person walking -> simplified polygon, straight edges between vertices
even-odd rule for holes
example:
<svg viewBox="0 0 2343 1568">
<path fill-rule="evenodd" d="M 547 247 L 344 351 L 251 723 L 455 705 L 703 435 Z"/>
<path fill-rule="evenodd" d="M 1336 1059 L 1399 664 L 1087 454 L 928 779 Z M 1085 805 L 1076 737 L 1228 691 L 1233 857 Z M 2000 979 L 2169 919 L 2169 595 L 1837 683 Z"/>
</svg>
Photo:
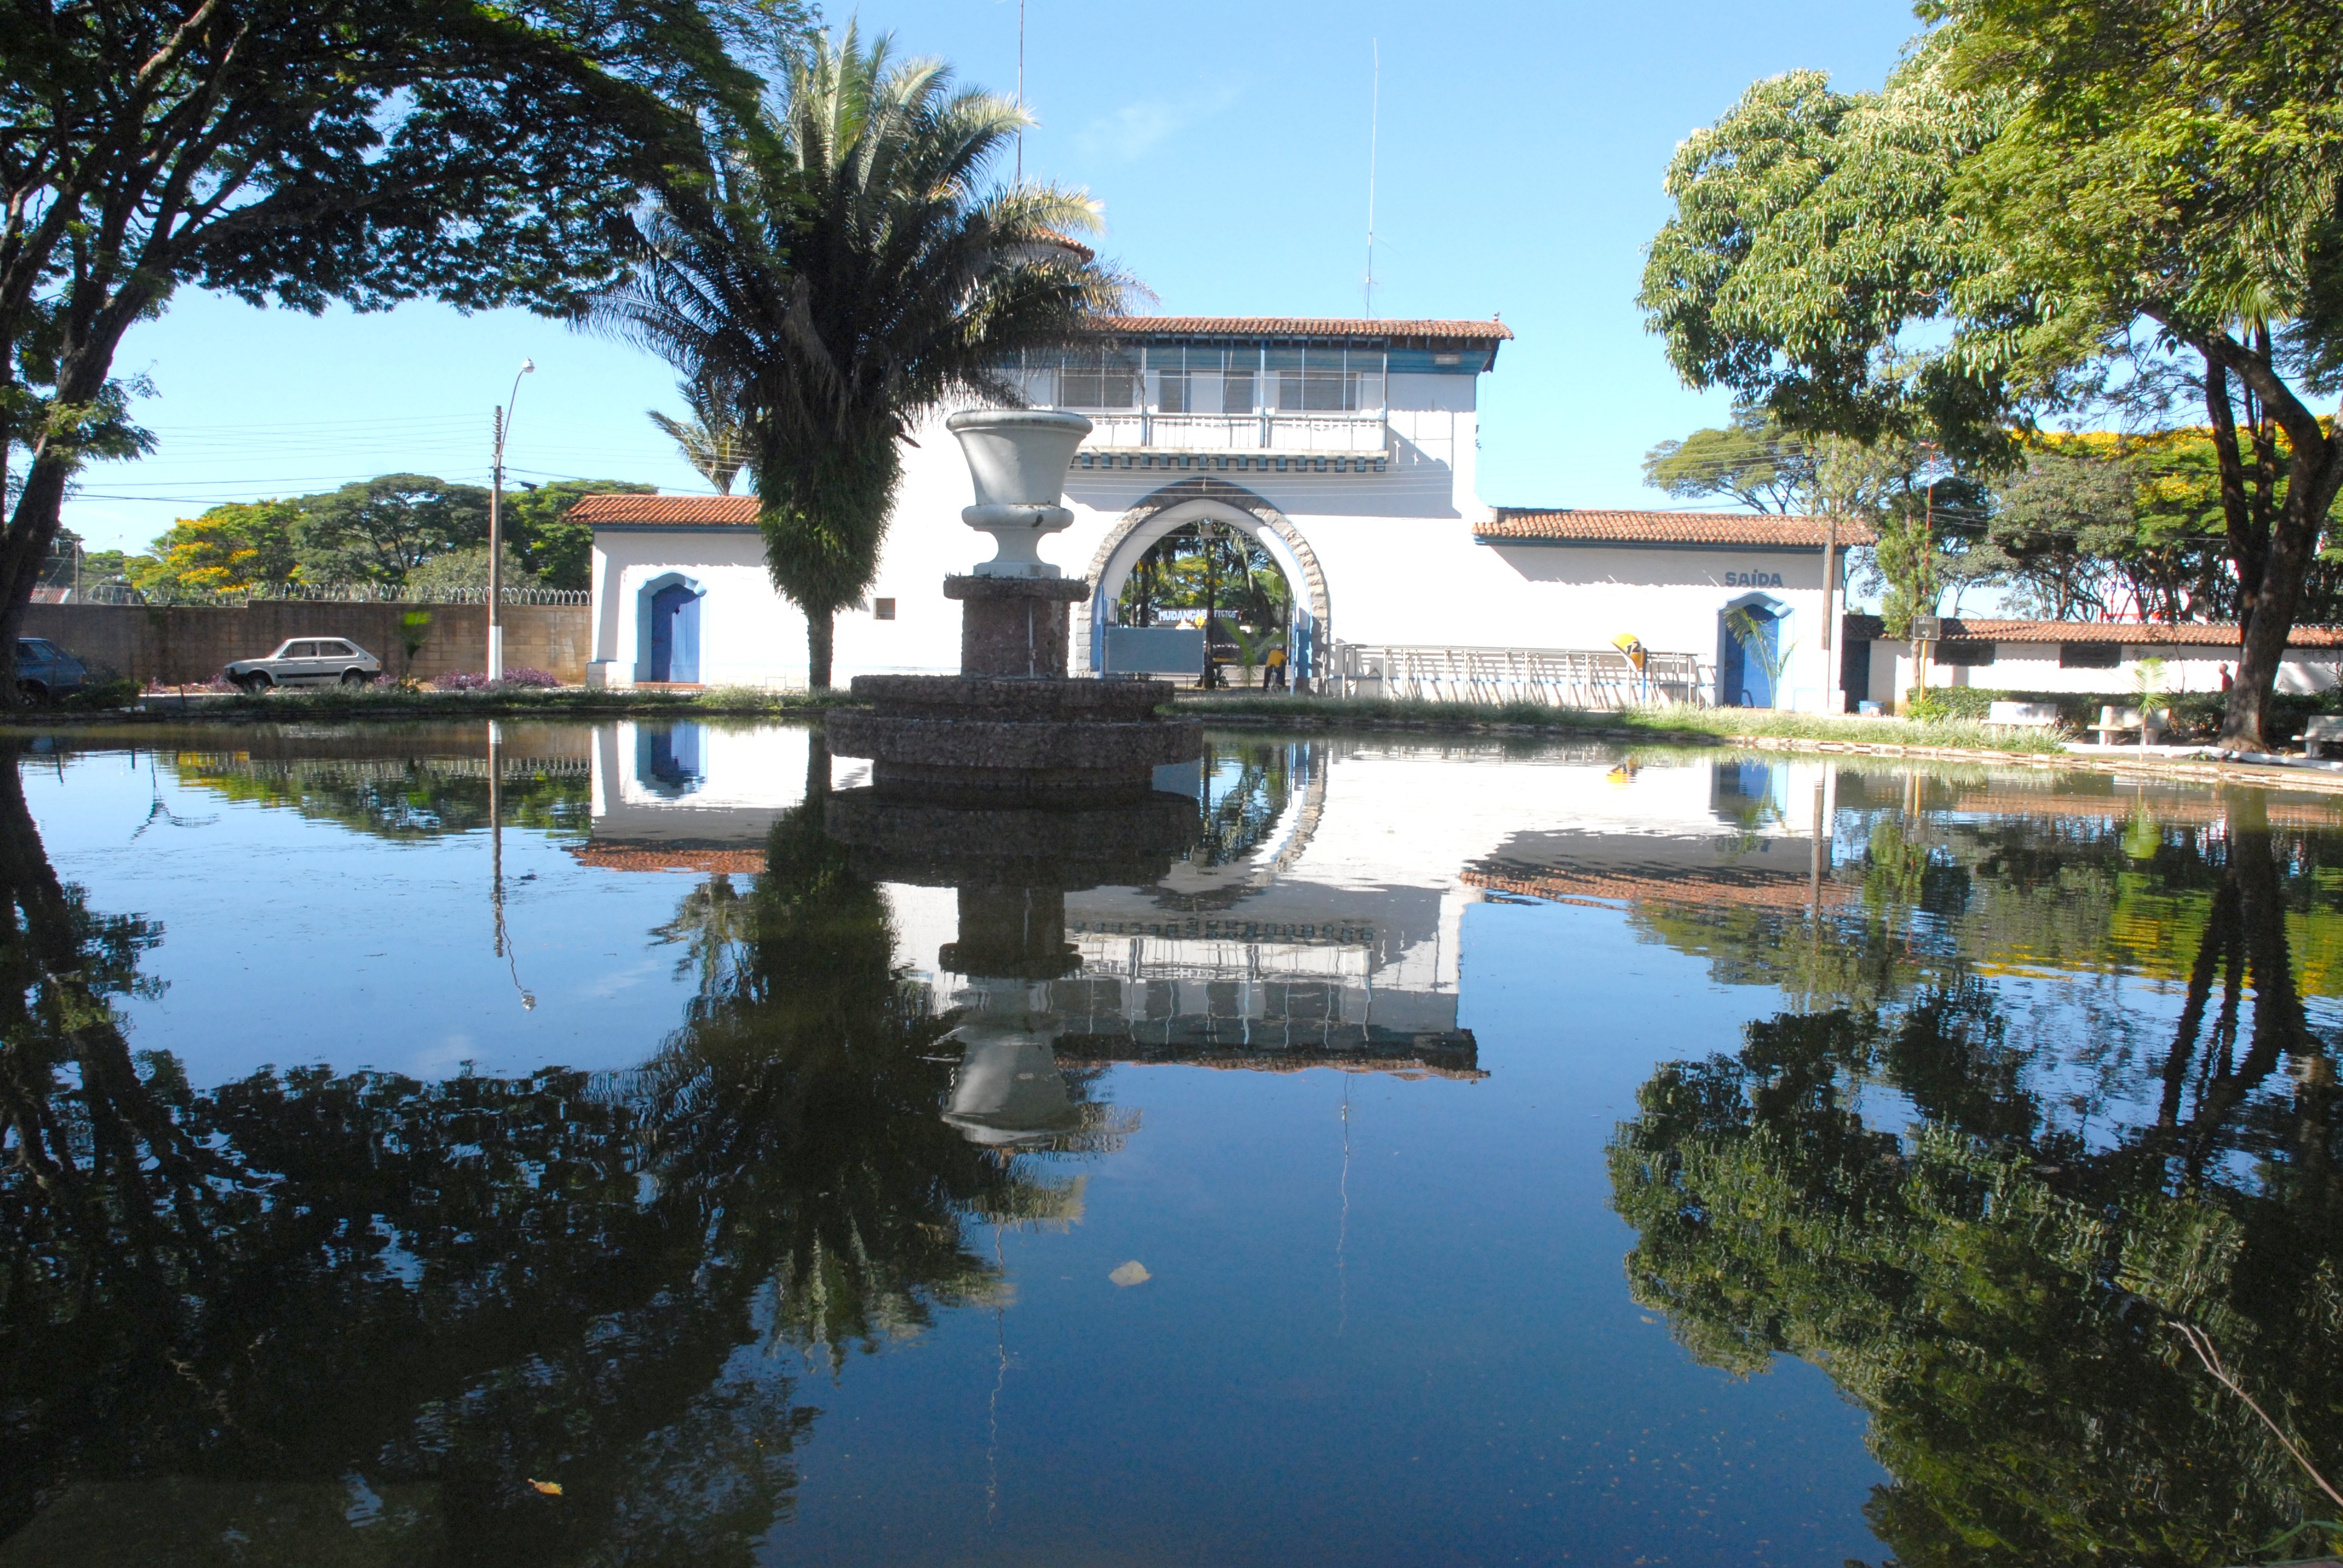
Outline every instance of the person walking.
<svg viewBox="0 0 2343 1568">
<path fill-rule="evenodd" d="M 1286 677 L 1287 655 L 1282 644 L 1272 648 L 1266 654 L 1264 689 L 1283 691 L 1288 689 Z"/>
</svg>

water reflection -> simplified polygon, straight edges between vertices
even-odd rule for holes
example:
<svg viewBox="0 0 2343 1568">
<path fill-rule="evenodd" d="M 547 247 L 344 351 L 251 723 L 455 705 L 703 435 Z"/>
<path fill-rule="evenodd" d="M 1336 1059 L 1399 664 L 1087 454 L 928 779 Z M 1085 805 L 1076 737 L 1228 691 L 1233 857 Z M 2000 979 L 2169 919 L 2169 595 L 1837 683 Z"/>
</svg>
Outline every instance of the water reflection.
<svg viewBox="0 0 2343 1568">
<path fill-rule="evenodd" d="M 1765 910 L 1647 911 L 1653 934 L 1781 982 L 1803 1005 L 1750 1026 L 1739 1052 L 1664 1064 L 1613 1147 L 1614 1201 L 1639 1235 L 1627 1269 L 1636 1300 L 1667 1312 L 1679 1340 L 1704 1362 L 1746 1374 L 1783 1352 L 1817 1362 L 1871 1415 L 1871 1447 L 1894 1475 L 1865 1512 L 1900 1563 L 2247 1562 L 2282 1531 L 2332 1512 L 2303 1470 L 2241 1403 L 2207 1379 L 2172 1326 L 2197 1325 L 2310 1455 L 2343 1455 L 2343 1183 L 2338 1180 L 2334 1041 L 2306 1020 L 2290 928 L 2334 929 L 2333 838 L 2275 829 L 2273 815 L 2326 821 L 2326 810 L 2239 791 L 2217 799 L 2036 797 L 2022 818 L 1997 785 L 1923 820 L 1841 792 L 1869 833 L 1810 944 Z M 2185 985 L 2161 1047 L 2127 1054 L 1996 981 L 2055 963 L 2071 971 L 2122 964 Z"/>
<path fill-rule="evenodd" d="M 999 1271 L 961 1241 L 963 1221 L 1062 1221 L 1080 1188 L 976 1149 L 935 1117 L 946 1074 L 929 1058 L 943 1027 L 898 980 L 885 902 L 822 829 L 819 800 L 775 820 L 753 890 L 739 900 L 690 902 L 679 917 L 706 960 L 687 1022 L 635 1073 L 597 1080 L 568 1071 L 439 1081 L 298 1069 L 196 1091 L 167 1053 L 131 1053 L 114 1000 L 143 988 L 138 961 L 160 936 L 139 920 L 96 915 L 51 868 L 10 757 L 0 779 L 0 878 L 5 891 L 7 1163 L 0 1172 L 0 1236 L 7 1295 L 0 1367 L 10 1417 L 0 1438 L 0 1562 L 749 1562 L 756 1541 L 790 1512 L 794 1451 L 813 1418 L 777 1344 L 828 1353 L 917 1332 L 938 1308 L 991 1299 Z"/>
<path fill-rule="evenodd" d="M 2101 777 L 1845 768 L 1810 759 L 1226 738 L 1183 779 L 1177 822 L 1024 812 L 942 815 L 879 801 L 797 729 L 704 728 L 686 744 L 622 726 L 504 727 L 491 767 L 481 730 L 252 735 L 155 759 L 220 808 L 337 825 L 387 883 L 430 842 L 455 849 L 474 916 L 499 901 L 516 834 L 565 846 L 580 876 L 659 891 L 649 954 L 680 999 L 606 1071 L 403 1075 L 311 1067 L 196 1082 L 171 1052 L 132 1049 L 177 948 L 154 918 L 96 909 L 53 867 L 15 767 L 0 784 L 0 1089 L 7 1097 L 0 1180 L 0 1562 L 743 1563 L 786 1554 L 818 1441 L 862 1449 L 857 1354 L 924 1341 L 906 1382 L 938 1376 L 952 1321 L 981 1324 L 992 1444 L 1011 1367 L 1073 1368 L 1036 1399 L 1039 1450 L 1122 1417 L 1067 1387 L 1127 1362 L 1183 1406 L 1084 1473 L 1183 1519 L 1192 1474 L 1238 1485 L 1212 1448 L 1163 1462 L 1203 1409 L 1266 1379 L 1282 1462 L 1335 1433 L 1314 1485 L 1395 1473 L 1439 1432 L 1465 1466 L 1358 1528 L 1484 1530 L 1457 1557 L 1537 1557 L 1570 1523 L 1513 1524 L 1513 1492 L 1564 1491 L 1588 1517 L 1625 1462 L 1556 1458 L 1597 1418 L 1558 1399 L 1527 1458 L 1447 1421 L 1509 1378 L 1545 1402 L 1569 1363 L 1625 1355 L 1588 1300 L 1620 1297 L 1609 1232 L 1573 1232 L 1593 1283 L 1577 1298 L 1520 1261 L 1599 1199 L 1560 1181 L 1483 1179 L 1491 1141 L 1557 1144 L 1603 1102 L 1501 1120 L 1542 1057 L 1615 1052 L 1614 1039 L 1562 1016 L 1493 1051 L 1463 1024 L 1473 930 L 1527 904 L 1633 942 L 1539 950 L 1569 1007 L 1663 1013 L 1670 1048 L 1622 1068 L 1642 1090 L 1592 1173 L 1632 1231 L 1627 1287 L 1701 1363 L 1747 1375 L 1799 1357 L 1860 1406 L 1888 1477 L 1864 1513 L 1901 1563 L 2237 1563 L 2316 1509 L 2303 1473 L 2166 1325 L 2198 1324 L 2308 1453 L 2343 1468 L 2343 1187 L 2337 1177 L 2335 1052 L 2343 1004 L 2343 812 L 2330 798 L 2213 793 Z M 1074 1244 L 1118 1184 L 1211 1231 L 1218 1271 L 1161 1317 L 1012 1305 L 1016 1233 Z M 1436 1164 L 1462 1173 L 1434 1221 L 1473 1237 L 1396 1339 L 1365 1341 L 1420 1270 L 1366 1161 L 1395 1161 L 1404 1107 L 1438 1106 Z M 1292 1115 L 1326 1159 L 1234 1194 L 1156 1109 L 1141 1086 L 1207 1080 L 1258 1099 L 1211 1101 L 1249 1141 Z M 1680 1470 L 1709 1462 L 1644 1430 L 1695 1404 L 1701 1432 L 1738 1420 L 1747 1391 L 1595 1381 L 1604 1404 L 1637 1407 L 1627 1439 Z M 909 1508 L 971 1435 L 941 1415 L 905 1422 L 880 1486 Z M 1319 1066 L 1483 1085 L 1342 1080 L 1380 1095 L 1372 1142 L 1288 1072 Z M 1751 1024 L 1703 1035 L 1704 1014 L 1634 948 L 1711 980 Z M 1202 1382 L 1147 1357 L 1199 1308 L 1213 1332 Z M 1606 1549 L 1692 1525 L 1661 1492 L 1644 1513 L 1586 1529 Z M 1361 1358 L 1313 1365 L 1312 1270 L 1340 1280 L 1323 1331 Z M 896 1555 L 1005 1555 L 1007 1538 L 937 1535 Z M 1715 1525 L 1708 1561 L 1748 1561 L 1755 1539 Z M 1242 1073 L 1116 1074 L 1119 1065 L 1175 1063 Z"/>
</svg>

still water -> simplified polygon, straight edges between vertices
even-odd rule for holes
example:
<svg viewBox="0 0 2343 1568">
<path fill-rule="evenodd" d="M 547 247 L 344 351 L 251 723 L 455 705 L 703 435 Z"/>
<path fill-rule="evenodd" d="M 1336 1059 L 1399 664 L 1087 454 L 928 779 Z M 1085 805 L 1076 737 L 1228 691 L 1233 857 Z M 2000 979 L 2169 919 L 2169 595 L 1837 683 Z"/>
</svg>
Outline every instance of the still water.
<svg viewBox="0 0 2343 1568">
<path fill-rule="evenodd" d="M 997 843 L 935 859 L 843 829 L 860 779 L 793 727 L 523 726 L 60 733 L 13 749 L 0 782 L 5 1164 L 0 1195 L 0 1564 L 2227 1563 L 2321 1513 L 2304 1473 L 2169 1326 L 2190 1322 L 2329 1475 L 2343 1468 L 2343 1181 L 2335 1171 L 2335 1047 L 2343 1035 L 2343 802 L 2088 775 L 1885 768 L 1693 751 L 1218 736 L 1202 765 L 1158 777 L 1194 805 L 1179 856 L 1036 859 Z"/>
</svg>

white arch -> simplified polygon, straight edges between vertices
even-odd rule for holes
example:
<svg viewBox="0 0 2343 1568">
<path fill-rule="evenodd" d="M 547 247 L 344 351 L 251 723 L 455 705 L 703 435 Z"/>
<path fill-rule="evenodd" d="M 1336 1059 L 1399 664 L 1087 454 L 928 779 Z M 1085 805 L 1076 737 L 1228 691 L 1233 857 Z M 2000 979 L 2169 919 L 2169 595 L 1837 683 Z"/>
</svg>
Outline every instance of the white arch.
<svg viewBox="0 0 2343 1568">
<path fill-rule="evenodd" d="M 1200 519 L 1230 524 L 1261 546 L 1283 573 L 1293 598 L 1293 621 L 1289 657 L 1291 676 L 1299 682 L 1316 675 L 1331 630 L 1331 610 L 1322 569 L 1301 532 L 1266 500 L 1237 486 L 1198 478 L 1165 487 L 1134 506 L 1100 548 L 1089 574 L 1093 589 L 1088 604 L 1077 607 L 1072 649 L 1081 669 L 1093 672 L 1101 668 L 1110 607 L 1120 595 L 1131 573 L 1145 551 L 1173 530 Z"/>
</svg>

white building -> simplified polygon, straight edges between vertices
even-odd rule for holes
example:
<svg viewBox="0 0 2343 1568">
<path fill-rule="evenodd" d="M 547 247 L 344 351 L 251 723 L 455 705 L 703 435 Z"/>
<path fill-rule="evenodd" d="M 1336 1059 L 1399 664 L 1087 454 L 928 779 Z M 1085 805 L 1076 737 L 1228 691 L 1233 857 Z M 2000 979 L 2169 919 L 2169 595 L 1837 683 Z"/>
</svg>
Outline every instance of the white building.
<svg viewBox="0 0 2343 1568">
<path fill-rule="evenodd" d="M 1824 627 L 1825 535 L 1815 519 L 1660 512 L 1492 510 L 1476 497 L 1478 387 L 1511 332 L 1498 322 L 1128 317 L 1110 322 L 1094 344 L 1018 370 L 1031 404 L 1084 412 L 1096 427 L 1073 462 L 1065 498 L 1076 519 L 1043 553 L 1094 591 L 1074 612 L 1071 662 L 1078 673 L 1123 668 L 1112 623 L 1122 588 L 1143 552 L 1172 529 L 1205 518 L 1232 526 L 1257 540 L 1285 574 L 1295 606 L 1287 640 L 1295 679 L 1368 693 L 1538 697 L 1576 703 L 1654 699 L 1824 709 L 1838 687 Z M 803 618 L 769 584 L 752 498 L 591 496 L 569 515 L 593 528 L 594 661 L 590 678 L 608 684 L 803 686 L 807 672 Z M 936 418 L 908 446 L 900 499 L 869 601 L 838 618 L 833 674 L 955 672 L 959 662 L 960 607 L 941 598 L 941 580 L 990 553 L 990 541 L 960 522 L 972 489 L 957 446 Z M 1634 638 L 1651 657 L 1639 673 L 1613 645 Z"/>
<path fill-rule="evenodd" d="M 2226 689 L 2239 658 L 2238 628 L 2233 623 L 2070 622 L 1946 617 L 1939 639 L 1927 645 L 1929 689 L 1980 688 L 2026 694 L 2133 696 L 2141 689 L 2143 662 L 2152 658 L 2162 666 L 2153 678 L 2157 689 L 2167 694 L 2218 692 Z M 1886 638 L 1877 617 L 1846 616 L 1845 684 L 1850 694 L 1892 711 L 1918 683 L 1913 644 Z M 2335 688 L 2343 667 L 2343 628 L 2298 626 L 2291 630 L 2276 684 L 2280 693 L 2309 694 Z"/>
</svg>

